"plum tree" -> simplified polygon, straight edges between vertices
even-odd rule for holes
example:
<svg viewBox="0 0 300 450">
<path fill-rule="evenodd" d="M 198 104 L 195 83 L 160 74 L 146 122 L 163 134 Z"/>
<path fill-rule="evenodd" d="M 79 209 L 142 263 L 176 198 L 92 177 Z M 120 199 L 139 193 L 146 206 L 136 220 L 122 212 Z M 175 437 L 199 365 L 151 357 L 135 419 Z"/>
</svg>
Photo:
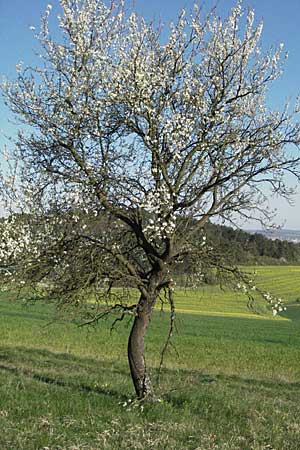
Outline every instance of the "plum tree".
<svg viewBox="0 0 300 450">
<path fill-rule="evenodd" d="M 13 169 L 13 176 L 3 172 L 2 187 L 18 214 L 12 214 L 1 223 L 2 239 L 0 249 L 3 278 L 23 285 L 37 287 L 40 294 L 57 300 L 60 306 L 74 305 L 86 315 L 85 323 L 94 323 L 110 313 L 119 314 L 115 320 L 131 315 L 132 323 L 128 344 L 128 358 L 135 390 L 139 398 L 153 397 L 153 390 L 145 361 L 144 340 L 154 307 L 162 291 L 171 308 L 171 334 L 174 310 L 172 270 L 188 255 L 196 261 L 195 277 L 201 278 L 201 268 L 214 267 L 230 280 L 246 290 L 248 285 L 240 272 L 223 261 L 225 257 L 206 244 L 202 229 L 206 222 L 214 218 L 235 221 L 238 216 L 266 221 L 270 214 L 265 206 L 266 184 L 279 195 L 289 195 L 285 173 L 293 174 L 299 179 L 299 139 L 298 104 L 292 109 L 287 104 L 280 113 L 269 108 L 265 98 L 269 88 L 282 72 L 282 47 L 263 52 L 260 42 L 262 23 L 255 24 L 253 11 L 245 11 L 240 1 L 231 10 L 226 19 L 220 19 L 215 9 L 206 14 L 196 5 L 190 13 L 181 10 L 177 22 L 163 28 L 145 20 L 119 2 L 108 5 L 97 0 L 60 0 L 61 13 L 55 39 L 51 37 L 49 26 L 50 4 L 36 34 L 41 46 L 41 64 L 35 67 L 17 66 L 17 80 L 3 82 L 2 87 L 7 104 L 23 125 L 7 157 Z M 278 302 L 272 306 L 275 313 L 282 306 Z M 273 302 L 268 293 L 266 301 Z"/>
</svg>

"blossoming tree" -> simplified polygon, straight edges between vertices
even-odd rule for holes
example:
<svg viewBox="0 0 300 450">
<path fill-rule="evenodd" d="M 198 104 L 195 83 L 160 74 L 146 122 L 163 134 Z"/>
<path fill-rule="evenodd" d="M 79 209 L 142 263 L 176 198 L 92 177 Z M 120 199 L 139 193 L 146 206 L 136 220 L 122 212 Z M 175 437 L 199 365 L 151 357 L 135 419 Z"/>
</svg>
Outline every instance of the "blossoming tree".
<svg viewBox="0 0 300 450">
<path fill-rule="evenodd" d="M 264 205 L 266 183 L 279 195 L 289 195 L 283 174 L 288 173 L 298 176 L 300 125 L 295 119 L 299 109 L 287 106 L 280 112 L 270 110 L 266 102 L 267 89 L 282 71 L 281 47 L 262 53 L 260 42 L 262 24 L 255 25 L 253 11 L 246 13 L 238 2 L 224 21 L 213 10 L 205 16 L 196 5 L 190 14 L 181 11 L 176 22 L 163 30 L 124 8 L 122 1 L 108 6 L 97 0 L 60 0 L 62 13 L 58 18 L 57 40 L 52 38 L 48 26 L 51 9 L 49 5 L 36 36 L 41 46 L 41 64 L 36 67 L 17 66 L 16 81 L 2 83 L 7 104 L 23 125 L 14 148 L 6 157 L 14 170 L 11 178 L 3 173 L 2 184 L 17 212 L 1 222 L 0 254 L 3 279 L 35 288 L 38 295 L 56 299 L 61 306 L 75 305 L 85 316 L 85 323 L 94 323 L 110 313 L 117 314 L 115 320 L 120 320 L 128 314 L 133 318 L 128 344 L 128 359 L 135 389 L 139 398 L 151 397 L 153 393 L 145 362 L 144 340 L 154 306 L 163 291 L 171 309 L 171 335 L 174 312 L 172 269 L 187 255 L 195 259 L 199 277 L 202 266 L 212 266 L 247 290 L 249 285 L 239 271 L 227 265 L 205 241 L 201 230 L 209 219 L 217 217 L 233 222 L 237 216 L 267 220 L 268 212 Z M 277 303 L 272 305 L 275 312 L 282 307 Z M 124 288 L 128 288 L 129 294 L 124 296 Z M 273 302 L 268 293 L 265 300 Z"/>
</svg>

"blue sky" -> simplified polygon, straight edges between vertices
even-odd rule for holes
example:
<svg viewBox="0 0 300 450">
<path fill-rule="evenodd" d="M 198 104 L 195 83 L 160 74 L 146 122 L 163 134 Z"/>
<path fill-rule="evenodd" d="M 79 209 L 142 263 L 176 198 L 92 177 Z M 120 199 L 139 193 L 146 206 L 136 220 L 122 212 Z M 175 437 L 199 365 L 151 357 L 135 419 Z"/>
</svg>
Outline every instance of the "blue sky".
<svg viewBox="0 0 300 450">
<path fill-rule="evenodd" d="M 270 95 L 271 106 L 280 107 L 286 99 L 294 99 L 300 92 L 300 35 L 299 31 L 300 15 L 300 0 L 245 0 L 244 5 L 254 9 L 256 18 L 264 21 L 263 42 L 265 46 L 276 45 L 282 42 L 285 44 L 285 49 L 289 51 L 289 56 L 282 79 L 275 83 Z M 34 52 L 37 48 L 30 26 L 39 26 L 40 17 L 49 2 L 53 5 L 53 17 L 59 10 L 59 0 L 0 0 L 0 78 L 6 76 L 12 78 L 15 74 L 15 66 L 22 59 L 27 65 L 34 61 Z M 134 0 L 135 8 L 149 19 L 159 19 L 164 22 L 176 19 L 176 12 L 182 8 L 191 8 L 194 2 L 189 0 Z M 288 206 L 287 202 L 279 199 L 270 199 L 271 207 L 277 207 L 278 211 L 277 222 L 287 228 L 300 229 L 300 187 L 299 192 L 294 198 L 294 207 Z M 4 135 L 11 135 L 15 132 L 16 126 L 8 122 L 9 113 L 0 99 L 0 146 L 4 146 L 5 140 Z M 218 11 L 222 15 L 235 4 L 235 0 L 218 0 Z M 206 9 L 211 7 L 217 2 L 210 0 L 206 0 Z"/>
</svg>

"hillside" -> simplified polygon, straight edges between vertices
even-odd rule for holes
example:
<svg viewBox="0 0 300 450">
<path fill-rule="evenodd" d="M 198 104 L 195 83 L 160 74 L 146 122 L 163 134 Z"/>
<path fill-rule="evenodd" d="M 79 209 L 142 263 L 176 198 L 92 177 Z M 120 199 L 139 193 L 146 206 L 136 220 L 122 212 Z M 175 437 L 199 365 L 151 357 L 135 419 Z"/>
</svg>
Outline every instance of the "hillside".
<svg viewBox="0 0 300 450">
<path fill-rule="evenodd" d="M 220 249 L 226 253 L 234 263 L 241 264 L 291 264 L 300 263 L 300 243 L 291 242 L 280 239 L 271 239 L 260 233 L 251 233 L 238 229 L 234 229 L 230 227 L 209 223 L 206 227 L 207 240 L 216 248 Z"/>
</svg>

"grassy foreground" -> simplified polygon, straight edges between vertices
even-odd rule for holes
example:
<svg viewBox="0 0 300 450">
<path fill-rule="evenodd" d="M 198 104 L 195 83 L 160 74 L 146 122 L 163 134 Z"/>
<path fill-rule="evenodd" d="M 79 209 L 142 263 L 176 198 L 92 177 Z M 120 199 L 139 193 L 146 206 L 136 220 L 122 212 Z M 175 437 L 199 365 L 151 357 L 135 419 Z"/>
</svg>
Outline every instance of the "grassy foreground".
<svg viewBox="0 0 300 450">
<path fill-rule="evenodd" d="M 133 391 L 126 361 L 126 341 L 129 330 L 127 323 L 121 323 L 117 330 L 110 333 L 110 322 L 104 322 L 95 329 L 84 329 L 67 322 L 50 323 L 52 311 L 44 305 L 25 306 L 11 302 L 3 293 L 0 302 L 0 450 L 7 450 L 121 450 L 130 449 L 153 450 L 268 450 L 298 450 L 300 446 L 300 309 L 295 301 L 299 295 L 299 280 L 300 268 L 275 268 L 273 274 L 269 268 L 258 268 L 260 282 L 267 289 L 276 284 L 294 305 L 289 307 L 285 317 L 255 316 L 246 309 L 244 299 L 231 292 L 223 292 L 211 287 L 197 292 L 180 291 L 177 298 L 178 310 L 192 312 L 178 314 L 177 331 L 174 340 L 179 356 L 172 350 L 168 354 L 160 382 L 156 389 L 161 401 L 150 405 L 139 405 L 133 401 Z M 147 341 L 147 357 L 154 381 L 168 324 L 168 315 L 156 312 Z"/>
</svg>

